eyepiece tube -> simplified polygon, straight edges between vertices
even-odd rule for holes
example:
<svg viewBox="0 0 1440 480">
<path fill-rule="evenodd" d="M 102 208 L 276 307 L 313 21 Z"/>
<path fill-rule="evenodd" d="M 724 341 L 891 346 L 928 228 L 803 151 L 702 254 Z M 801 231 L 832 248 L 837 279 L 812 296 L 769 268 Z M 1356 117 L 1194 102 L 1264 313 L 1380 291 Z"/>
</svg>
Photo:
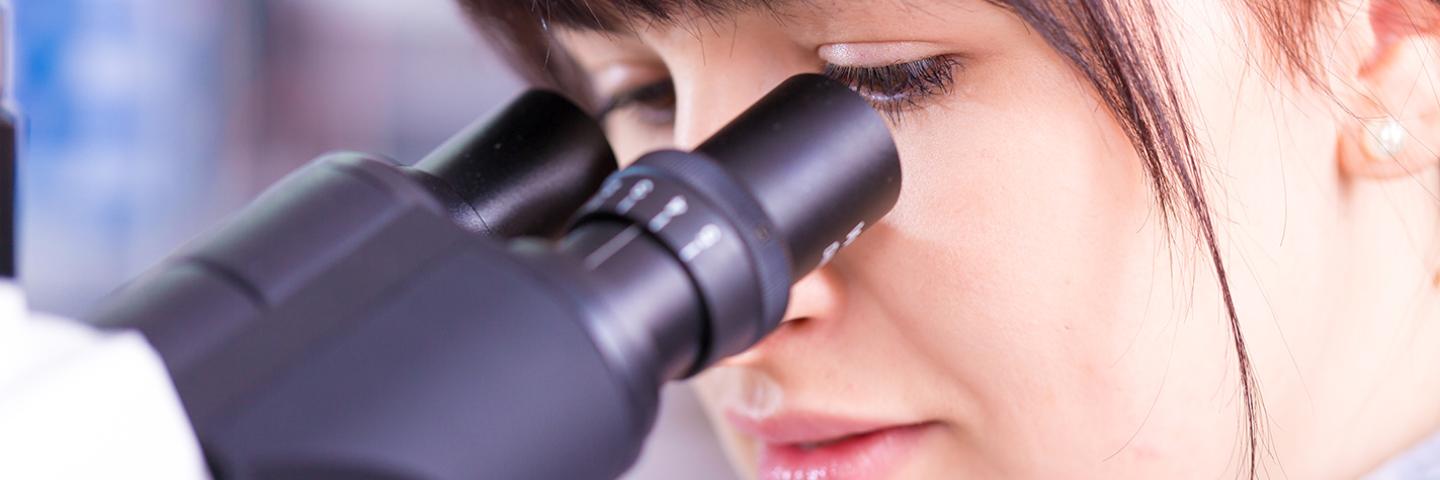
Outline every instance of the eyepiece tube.
<svg viewBox="0 0 1440 480">
<path fill-rule="evenodd" d="M 496 114 L 473 124 L 418 162 L 410 173 L 444 200 L 453 220 L 469 230 L 504 237 L 527 235 L 552 236 L 559 233 L 568 218 L 617 166 L 612 151 L 598 123 L 581 109 L 558 94 L 542 90 L 532 90 L 522 95 Z"/>
<path fill-rule="evenodd" d="M 901 176 L 898 154 L 883 118 L 846 86 L 819 75 L 802 75 L 790 78 L 696 149 L 714 159 L 751 191 L 787 243 L 791 257 L 791 269 L 797 280 L 825 261 L 864 228 L 871 225 L 894 205 L 900 192 Z"/>
<path fill-rule="evenodd" d="M 703 315 L 700 354 L 687 371 L 692 374 L 754 344 L 779 325 L 793 283 L 837 253 L 893 207 L 899 196 L 901 177 L 898 155 L 885 122 L 868 103 L 845 86 L 820 75 L 805 74 L 787 80 L 693 152 L 662 151 L 649 154 L 609 178 L 582 211 L 574 233 L 583 231 L 589 222 L 625 219 L 664 245 L 685 268 L 694 283 Z M 614 299 L 611 304 L 632 303 Z M 610 268 L 602 264 L 591 270 Z"/>
</svg>

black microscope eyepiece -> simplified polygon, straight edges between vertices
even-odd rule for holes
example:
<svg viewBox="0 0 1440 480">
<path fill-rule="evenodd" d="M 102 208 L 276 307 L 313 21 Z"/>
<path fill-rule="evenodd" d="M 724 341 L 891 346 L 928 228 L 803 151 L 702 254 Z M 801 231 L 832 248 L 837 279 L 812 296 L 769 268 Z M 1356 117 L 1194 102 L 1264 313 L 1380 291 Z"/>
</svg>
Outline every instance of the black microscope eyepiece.
<svg viewBox="0 0 1440 480">
<path fill-rule="evenodd" d="M 777 326 L 785 309 L 791 284 L 828 260 L 893 207 L 900 193 L 901 173 L 898 154 L 884 119 L 846 86 L 820 75 L 808 74 L 789 78 L 692 152 L 664 151 L 649 154 L 605 181 L 599 193 L 582 210 L 580 226 L 588 219 L 624 219 L 664 244 L 689 273 L 707 318 L 701 357 L 689 368 L 690 374 L 751 346 Z"/>
</svg>

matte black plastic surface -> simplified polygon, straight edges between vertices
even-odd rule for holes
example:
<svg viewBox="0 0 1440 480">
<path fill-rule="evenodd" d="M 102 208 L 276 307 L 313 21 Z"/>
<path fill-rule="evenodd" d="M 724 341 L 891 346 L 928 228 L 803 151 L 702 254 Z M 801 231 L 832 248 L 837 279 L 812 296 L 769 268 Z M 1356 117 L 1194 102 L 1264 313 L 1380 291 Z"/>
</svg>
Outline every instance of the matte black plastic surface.
<svg viewBox="0 0 1440 480">
<path fill-rule="evenodd" d="M 18 261 L 16 219 L 18 209 L 17 198 L 17 180 L 19 161 L 18 115 L 4 108 L 9 97 L 12 65 L 10 54 L 14 40 L 12 20 L 13 16 L 8 2 L 0 2 L 0 278 L 16 279 Z"/>
<path fill-rule="evenodd" d="M 212 460 L 223 478 L 552 479 L 616 478 L 633 462 L 653 420 L 655 399 L 635 400 L 630 385 L 614 377 L 615 366 L 580 320 L 595 313 L 592 306 L 565 301 L 564 292 L 497 248 L 479 244 L 451 249 L 441 261 L 427 262 L 402 284 L 372 298 L 342 332 L 313 345 L 307 358 L 271 383 L 248 394 L 248 402 L 225 421 L 201 424 Z"/>
<path fill-rule="evenodd" d="M 872 225 L 896 203 L 900 192 L 901 176 L 899 157 L 883 117 L 844 85 L 814 74 L 791 77 L 695 150 L 711 156 L 750 189 L 790 246 L 793 273 L 799 278 L 824 261 L 826 252 L 847 244 L 858 224 Z"/>
<path fill-rule="evenodd" d="M 415 165 L 416 176 L 429 177 L 437 188 L 444 190 L 442 198 L 456 221 L 470 230 L 505 237 L 524 235 L 552 236 L 560 233 L 566 218 L 599 187 L 601 181 L 616 169 L 616 160 L 599 124 L 579 108 L 556 93 L 542 90 L 532 90 L 523 94 L 495 115 L 471 125 Z"/>
<path fill-rule="evenodd" d="M 15 118 L 11 113 L 0 107 L 0 277 L 14 279 L 17 274 L 16 223 L 17 199 L 18 139 Z M 0 89 L 0 102 L 3 102 L 3 89 Z M 0 77 L 3 77 L 3 68 L 0 68 Z"/>
</svg>

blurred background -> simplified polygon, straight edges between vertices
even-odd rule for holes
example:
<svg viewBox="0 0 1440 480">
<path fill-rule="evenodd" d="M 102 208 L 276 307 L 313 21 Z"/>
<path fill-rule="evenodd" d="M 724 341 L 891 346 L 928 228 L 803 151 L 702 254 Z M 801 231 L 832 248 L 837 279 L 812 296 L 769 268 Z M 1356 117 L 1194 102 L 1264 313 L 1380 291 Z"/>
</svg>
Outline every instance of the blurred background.
<svg viewBox="0 0 1440 480">
<path fill-rule="evenodd" d="M 183 242 L 226 217 L 280 177 L 327 150 L 360 150 L 412 163 L 462 127 L 517 94 L 524 86 L 471 29 L 451 0 L 10 0 L 14 11 L 14 88 L 7 93 L 21 111 L 23 135 L 19 182 L 21 277 L 35 309 L 71 316 L 82 314 L 95 300 L 154 263 Z M 625 479 L 734 479 L 687 385 L 667 388 L 659 423 L 638 465 Z"/>
</svg>

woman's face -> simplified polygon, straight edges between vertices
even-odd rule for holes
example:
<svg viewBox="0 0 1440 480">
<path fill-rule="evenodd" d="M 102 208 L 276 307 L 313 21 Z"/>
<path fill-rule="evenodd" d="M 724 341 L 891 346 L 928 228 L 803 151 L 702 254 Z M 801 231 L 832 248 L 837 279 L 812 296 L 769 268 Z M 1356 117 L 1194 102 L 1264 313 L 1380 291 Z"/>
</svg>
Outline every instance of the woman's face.
<svg viewBox="0 0 1440 480">
<path fill-rule="evenodd" d="M 765 478 L 1160 478 L 1233 476 L 1241 467 L 1248 437 L 1232 335 L 1209 257 L 1196 241 L 1197 227 L 1183 217 L 1166 224 L 1141 161 L 1109 109 L 1074 67 L 1016 15 L 985 1 L 835 1 L 663 23 L 637 22 L 631 34 L 568 31 L 561 37 L 604 99 L 643 90 L 609 116 L 607 127 L 621 158 L 631 159 L 651 149 L 695 146 L 784 78 L 827 68 L 845 78 L 900 78 L 908 91 L 886 91 L 881 81 L 856 86 L 888 114 L 904 167 L 903 193 L 895 209 L 834 261 L 796 284 L 786 323 L 765 341 L 702 375 L 695 383 L 740 470 Z M 1340 274 L 1348 221 L 1335 211 L 1338 179 L 1334 166 L 1340 123 L 1325 95 L 1285 81 L 1253 49 L 1246 16 L 1219 2 L 1161 1 L 1172 54 L 1186 79 L 1218 233 L 1247 344 L 1264 385 L 1275 447 L 1292 462 L 1311 457 L 1370 458 L 1367 448 L 1295 443 L 1331 405 L 1324 393 L 1344 387 L 1325 381 L 1323 356 L 1346 327 L 1327 321 L 1353 306 Z M 641 87 L 668 78 L 674 95 Z"/>
</svg>

